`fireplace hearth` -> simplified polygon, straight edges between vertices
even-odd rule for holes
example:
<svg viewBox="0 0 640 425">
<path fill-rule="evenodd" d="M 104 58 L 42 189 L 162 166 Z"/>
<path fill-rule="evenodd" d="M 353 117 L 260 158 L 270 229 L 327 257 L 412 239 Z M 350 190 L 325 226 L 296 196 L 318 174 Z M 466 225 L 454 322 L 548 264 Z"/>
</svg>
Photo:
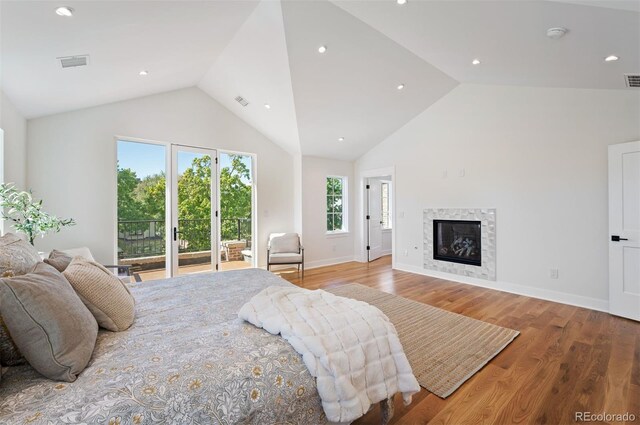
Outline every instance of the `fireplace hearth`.
<svg viewBox="0 0 640 425">
<path fill-rule="evenodd" d="M 481 221 L 455 220 L 433 220 L 433 259 L 441 261 L 445 261 L 476 266 L 482 266 L 481 227 Z"/>
<path fill-rule="evenodd" d="M 467 277 L 496 281 L 496 208 L 428 208 L 423 211 L 423 265 L 426 270 L 455 274 Z"/>
</svg>

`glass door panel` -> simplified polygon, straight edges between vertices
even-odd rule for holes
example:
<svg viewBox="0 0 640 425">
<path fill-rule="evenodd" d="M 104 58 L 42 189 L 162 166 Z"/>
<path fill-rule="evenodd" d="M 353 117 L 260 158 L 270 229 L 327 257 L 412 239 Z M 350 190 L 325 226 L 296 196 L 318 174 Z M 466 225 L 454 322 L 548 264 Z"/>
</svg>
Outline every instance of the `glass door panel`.
<svg viewBox="0 0 640 425">
<path fill-rule="evenodd" d="M 172 222 L 172 264 L 173 276 L 213 271 L 217 268 L 216 218 L 215 213 L 217 204 L 216 189 L 216 150 L 178 146 L 173 145 L 172 150 Z"/>
<path fill-rule="evenodd" d="M 253 174 L 253 157 L 248 155 L 221 152 L 219 156 L 220 160 L 219 170 L 220 194 L 220 269 L 225 270 L 240 269 L 254 267 L 253 223 L 252 216 L 255 192 Z"/>
<path fill-rule="evenodd" d="M 118 140 L 117 145 L 117 257 L 119 265 L 128 265 L 136 278 L 143 281 L 165 278 L 167 273 L 166 266 L 166 167 L 167 162 L 165 145 L 159 144 Z"/>
</svg>

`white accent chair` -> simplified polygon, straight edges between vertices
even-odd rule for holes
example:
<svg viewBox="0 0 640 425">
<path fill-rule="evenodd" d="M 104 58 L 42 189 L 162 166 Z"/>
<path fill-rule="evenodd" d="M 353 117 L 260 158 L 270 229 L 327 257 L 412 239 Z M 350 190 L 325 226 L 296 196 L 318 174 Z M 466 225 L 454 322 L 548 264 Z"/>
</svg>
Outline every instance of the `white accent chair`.
<svg viewBox="0 0 640 425">
<path fill-rule="evenodd" d="M 270 265 L 297 265 L 299 271 L 302 269 L 301 277 L 304 278 L 304 249 L 300 241 L 300 236 L 296 233 L 270 233 L 267 249 L 267 270 L 270 270 Z"/>
</svg>

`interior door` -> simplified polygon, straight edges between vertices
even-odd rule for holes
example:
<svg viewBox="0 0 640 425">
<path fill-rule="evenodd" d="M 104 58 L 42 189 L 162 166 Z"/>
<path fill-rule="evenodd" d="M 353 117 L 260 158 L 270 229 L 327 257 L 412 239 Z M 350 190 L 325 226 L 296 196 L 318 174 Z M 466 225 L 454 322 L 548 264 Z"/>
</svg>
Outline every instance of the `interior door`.
<svg viewBox="0 0 640 425">
<path fill-rule="evenodd" d="M 171 263 L 170 267 L 172 276 L 197 273 L 218 270 L 217 206 L 217 154 L 216 150 L 172 145 L 171 168 L 171 225 L 170 229 Z"/>
<path fill-rule="evenodd" d="M 376 260 L 382 256 L 382 222 L 381 199 L 381 182 L 377 179 L 368 179 L 366 193 L 367 191 L 367 201 L 368 245 L 368 261 Z"/>
<path fill-rule="evenodd" d="M 640 141 L 609 146 L 609 229 L 610 233 L 609 246 L 609 308 L 611 313 L 617 315 L 640 321 Z"/>
</svg>

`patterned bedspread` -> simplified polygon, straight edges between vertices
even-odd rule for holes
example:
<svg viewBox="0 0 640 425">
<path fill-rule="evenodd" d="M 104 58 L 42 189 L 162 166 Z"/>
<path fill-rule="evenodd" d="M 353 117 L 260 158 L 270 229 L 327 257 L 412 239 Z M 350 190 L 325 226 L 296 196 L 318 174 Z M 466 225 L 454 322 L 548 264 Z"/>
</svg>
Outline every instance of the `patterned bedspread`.
<svg viewBox="0 0 640 425">
<path fill-rule="evenodd" d="M 180 424 L 325 424 L 326 420 L 314 382 L 299 356 L 284 339 L 241 321 L 236 315 L 241 306 L 254 295 L 267 286 L 291 284 L 266 271 L 252 269 L 248 270 L 200 274 L 133 285 L 132 291 L 137 301 L 135 323 L 129 330 L 117 333 L 100 331 L 93 359 L 74 384 L 48 381 L 28 366 L 8 368 L 0 384 L 0 424 Z"/>
</svg>

